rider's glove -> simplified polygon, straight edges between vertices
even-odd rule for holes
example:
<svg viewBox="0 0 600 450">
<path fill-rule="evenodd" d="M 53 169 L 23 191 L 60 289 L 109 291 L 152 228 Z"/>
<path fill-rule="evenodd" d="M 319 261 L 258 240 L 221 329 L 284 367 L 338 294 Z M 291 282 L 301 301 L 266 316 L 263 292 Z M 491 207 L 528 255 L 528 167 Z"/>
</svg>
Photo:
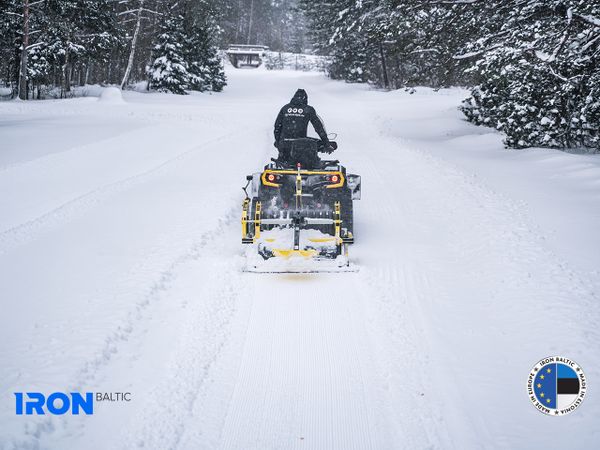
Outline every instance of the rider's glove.
<svg viewBox="0 0 600 450">
<path fill-rule="evenodd" d="M 335 150 L 333 146 L 328 142 L 326 142 L 323 149 L 323 152 L 330 154 Z"/>
</svg>

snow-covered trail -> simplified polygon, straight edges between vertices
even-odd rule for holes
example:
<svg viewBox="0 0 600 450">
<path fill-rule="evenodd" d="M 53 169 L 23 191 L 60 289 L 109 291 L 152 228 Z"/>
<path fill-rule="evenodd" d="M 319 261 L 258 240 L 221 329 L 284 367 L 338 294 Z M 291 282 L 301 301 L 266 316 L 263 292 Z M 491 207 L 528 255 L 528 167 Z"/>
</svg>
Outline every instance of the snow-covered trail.
<svg viewBox="0 0 600 450">
<path fill-rule="evenodd" d="M 592 393 L 574 414 L 556 419 L 541 415 L 528 402 L 525 390 L 527 372 L 540 358 L 555 353 L 571 357 L 584 367 L 591 384 L 600 377 L 598 319 L 599 236 L 570 234 L 561 217 L 564 210 L 591 229 L 600 224 L 598 209 L 600 162 L 597 158 L 548 151 L 539 158 L 502 164 L 502 177 L 494 175 L 495 160 L 465 155 L 461 147 L 478 147 L 487 155 L 499 151 L 501 137 L 461 122 L 456 107 L 464 93 L 458 90 L 385 93 L 331 81 L 315 74 L 232 70 L 226 93 L 208 96 L 127 95 L 128 105 L 102 105 L 93 99 L 25 104 L 1 104 L 10 125 L 0 128 L 9 149 L 0 156 L 0 264 L 2 315 L 0 331 L 0 448 L 155 448 L 258 449 L 527 448 L 536 445 L 589 447 L 600 440 L 597 424 L 600 402 Z M 299 87 L 304 87 L 331 131 L 339 133 L 339 157 L 350 170 L 363 176 L 363 199 L 355 207 L 357 243 L 351 250 L 360 273 L 287 275 L 241 274 L 242 250 L 239 240 L 240 188 L 246 174 L 258 169 L 272 153 L 271 126 L 278 108 Z M 95 416 L 15 417 L 13 391 L 132 392 L 132 402 L 97 404 Z M 43 125 L 43 136 L 23 132 L 32 119 Z M 545 203 L 545 191 L 562 190 L 554 205 Z M 546 154 L 563 163 L 554 170 L 545 163 Z M 522 180 L 523 165 L 530 170 L 528 179 Z M 568 166 L 571 183 L 561 173 Z"/>
<path fill-rule="evenodd" d="M 255 299 L 249 323 L 240 370 L 223 430 L 223 448 L 275 448 L 281 445 L 293 448 L 301 447 L 358 449 L 379 448 L 374 417 L 377 411 L 376 397 L 372 391 L 375 386 L 368 382 L 373 376 L 368 350 L 367 337 L 361 318 L 362 304 L 360 295 L 339 296 L 339 280 L 332 276 L 317 278 L 299 275 L 275 278 L 266 282 L 255 280 L 252 294 Z M 356 279 L 351 279 L 344 282 L 356 288 Z M 268 292 L 276 292 L 280 294 L 272 297 Z"/>
</svg>

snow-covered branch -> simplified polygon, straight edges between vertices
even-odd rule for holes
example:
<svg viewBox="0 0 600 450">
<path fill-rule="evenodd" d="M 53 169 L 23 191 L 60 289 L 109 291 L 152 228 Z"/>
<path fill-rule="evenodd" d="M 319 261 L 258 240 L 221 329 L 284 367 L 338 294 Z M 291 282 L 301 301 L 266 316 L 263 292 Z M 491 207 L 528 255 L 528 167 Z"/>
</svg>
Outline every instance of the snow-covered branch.
<svg viewBox="0 0 600 450">
<path fill-rule="evenodd" d="M 440 50 L 436 48 L 430 48 L 426 49 L 419 49 L 413 50 L 407 53 L 410 54 L 429 53 L 440 53 Z"/>
<path fill-rule="evenodd" d="M 574 13 L 573 14 L 573 18 L 574 18 L 589 24 L 595 27 L 600 27 L 600 19 L 590 15 L 585 15 Z"/>
<path fill-rule="evenodd" d="M 47 43 L 44 42 L 38 42 L 27 46 L 26 50 L 31 50 L 33 48 L 38 47 Z"/>
<path fill-rule="evenodd" d="M 498 43 L 486 48 L 475 51 L 460 54 L 454 55 L 451 57 L 455 60 L 460 60 L 472 58 L 478 56 L 480 56 L 486 53 L 501 47 L 503 47 L 503 43 Z"/>
<path fill-rule="evenodd" d="M 134 8 L 136 9 L 132 9 L 125 11 L 124 11 L 116 15 L 120 16 L 128 14 L 132 14 L 136 15 L 139 11 L 146 12 L 157 15 L 163 15 L 162 13 L 146 8 Z"/>
<path fill-rule="evenodd" d="M 116 15 L 120 16 L 128 14 L 136 14 L 138 11 L 137 7 L 136 9 L 132 9 L 121 12 Z"/>
<path fill-rule="evenodd" d="M 432 4 L 453 5 L 468 5 L 472 4 L 479 3 L 482 1 L 480 0 L 453 0 L 455 1 L 449 0 L 432 0 L 434 1 L 429 1 L 428 4 Z"/>
</svg>

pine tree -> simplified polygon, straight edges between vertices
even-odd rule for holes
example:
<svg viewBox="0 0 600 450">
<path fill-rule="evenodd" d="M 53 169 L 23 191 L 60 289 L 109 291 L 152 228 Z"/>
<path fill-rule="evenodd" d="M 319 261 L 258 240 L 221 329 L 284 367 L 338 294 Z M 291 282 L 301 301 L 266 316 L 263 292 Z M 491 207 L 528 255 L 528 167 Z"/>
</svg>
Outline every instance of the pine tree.
<svg viewBox="0 0 600 450">
<path fill-rule="evenodd" d="M 190 82 L 190 76 L 188 63 L 186 62 L 184 45 L 185 37 L 182 32 L 183 26 L 183 17 L 178 15 L 166 18 L 160 28 L 161 32 L 158 38 L 158 42 L 154 47 L 152 53 L 153 62 L 148 68 L 147 74 L 150 88 L 161 92 L 168 92 L 181 95 L 185 94 Z"/>
<path fill-rule="evenodd" d="M 214 47 L 210 53 L 207 58 L 205 64 L 205 77 L 207 89 L 216 92 L 221 92 L 227 83 L 222 60 Z"/>
<path fill-rule="evenodd" d="M 335 0 L 323 1 L 299 0 L 298 5 L 306 18 L 309 30 L 309 36 L 313 42 L 317 53 L 330 56 L 331 60 L 328 70 L 331 77 L 337 79 L 341 79 L 351 82 L 367 82 L 373 79 L 372 67 L 373 51 L 359 21 L 360 16 L 367 10 L 363 8 L 362 2 L 357 2 L 353 0 Z"/>
<path fill-rule="evenodd" d="M 214 44 L 215 37 L 218 35 L 218 29 L 213 17 L 209 8 L 203 8 L 199 10 L 193 10 L 192 19 L 188 21 L 184 45 L 185 51 L 185 58 L 188 64 L 190 77 L 189 80 L 189 88 L 193 90 L 202 91 L 222 91 L 226 83 L 226 79 L 222 61 Z"/>
</svg>

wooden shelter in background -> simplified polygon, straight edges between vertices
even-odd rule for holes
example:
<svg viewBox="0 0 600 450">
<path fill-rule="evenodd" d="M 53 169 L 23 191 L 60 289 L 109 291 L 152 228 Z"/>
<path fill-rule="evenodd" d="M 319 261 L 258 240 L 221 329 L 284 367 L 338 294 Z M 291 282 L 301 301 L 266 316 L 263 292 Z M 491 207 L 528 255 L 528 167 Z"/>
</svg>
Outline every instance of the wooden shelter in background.
<svg viewBox="0 0 600 450">
<path fill-rule="evenodd" d="M 237 68 L 246 67 L 251 67 L 255 68 L 260 66 L 262 63 L 262 58 L 269 48 L 267 46 L 259 45 L 237 44 L 232 44 L 226 51 L 226 53 L 233 66 Z"/>
</svg>

